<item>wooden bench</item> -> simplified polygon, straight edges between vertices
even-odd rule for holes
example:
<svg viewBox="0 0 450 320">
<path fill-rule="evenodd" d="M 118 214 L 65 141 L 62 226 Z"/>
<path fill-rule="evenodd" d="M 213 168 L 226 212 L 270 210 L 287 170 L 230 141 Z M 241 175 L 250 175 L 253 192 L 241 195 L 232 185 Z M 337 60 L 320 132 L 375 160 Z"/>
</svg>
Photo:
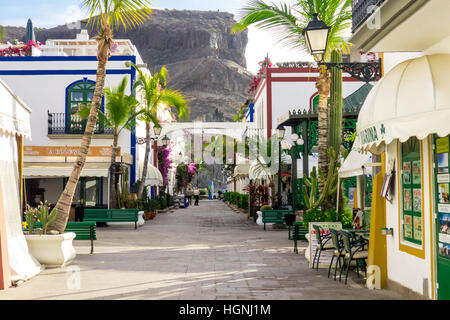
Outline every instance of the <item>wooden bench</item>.
<svg viewBox="0 0 450 320">
<path fill-rule="evenodd" d="M 137 226 L 139 211 L 138 209 L 84 209 L 84 217 L 83 221 L 86 222 L 135 222 L 135 229 L 137 229 Z"/>
<path fill-rule="evenodd" d="M 291 214 L 293 210 L 263 210 L 262 213 L 262 220 L 264 224 L 264 230 L 266 230 L 266 223 L 278 223 L 283 224 L 285 223 L 284 219 L 284 215 L 287 214 Z"/>
<path fill-rule="evenodd" d="M 94 240 L 97 240 L 96 229 L 96 222 L 68 222 L 64 232 L 72 232 L 76 234 L 75 240 L 91 240 L 91 249 L 90 253 L 93 254 L 94 252 Z M 42 224 L 39 222 L 35 222 L 35 228 L 42 228 Z"/>
</svg>

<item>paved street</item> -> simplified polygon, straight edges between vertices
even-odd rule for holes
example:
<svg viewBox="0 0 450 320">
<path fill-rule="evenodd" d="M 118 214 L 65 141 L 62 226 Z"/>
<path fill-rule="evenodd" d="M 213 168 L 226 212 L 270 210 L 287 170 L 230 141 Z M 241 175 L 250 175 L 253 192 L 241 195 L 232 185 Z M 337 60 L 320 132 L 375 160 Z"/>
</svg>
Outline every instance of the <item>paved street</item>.
<svg viewBox="0 0 450 320">
<path fill-rule="evenodd" d="M 354 273 L 348 285 L 327 279 L 327 270 L 314 271 L 308 268 L 307 262 L 303 255 L 293 253 L 293 242 L 287 239 L 287 230 L 264 229 L 247 219 L 245 214 L 232 212 L 222 201 L 200 201 L 200 206 L 161 214 L 137 230 L 131 225 L 98 228 L 98 239 L 95 243 L 95 254 L 89 255 L 89 241 L 74 241 L 78 256 L 75 261 L 66 268 L 44 270 L 40 275 L 16 288 L 0 292 L 0 299 L 193 299 L 197 300 L 228 299 L 395 299 L 402 298 L 397 294 L 386 290 L 372 291 L 366 289 Z M 76 272 L 79 267 L 80 285 L 77 289 Z"/>
</svg>

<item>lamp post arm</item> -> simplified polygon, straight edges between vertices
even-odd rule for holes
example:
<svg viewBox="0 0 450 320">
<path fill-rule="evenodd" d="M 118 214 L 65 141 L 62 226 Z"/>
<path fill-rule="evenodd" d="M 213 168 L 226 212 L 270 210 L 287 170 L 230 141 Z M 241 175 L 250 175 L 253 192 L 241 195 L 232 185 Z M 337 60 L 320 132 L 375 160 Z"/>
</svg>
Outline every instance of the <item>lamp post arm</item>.
<svg viewBox="0 0 450 320">
<path fill-rule="evenodd" d="M 345 72 L 349 74 L 354 78 L 367 83 L 377 81 L 381 78 L 382 74 L 381 69 L 382 71 L 382 63 L 380 58 L 377 62 L 364 63 L 360 62 L 348 63 L 338 63 L 320 62 L 318 66 L 326 66 L 327 69 L 336 68 L 340 69 Z"/>
</svg>

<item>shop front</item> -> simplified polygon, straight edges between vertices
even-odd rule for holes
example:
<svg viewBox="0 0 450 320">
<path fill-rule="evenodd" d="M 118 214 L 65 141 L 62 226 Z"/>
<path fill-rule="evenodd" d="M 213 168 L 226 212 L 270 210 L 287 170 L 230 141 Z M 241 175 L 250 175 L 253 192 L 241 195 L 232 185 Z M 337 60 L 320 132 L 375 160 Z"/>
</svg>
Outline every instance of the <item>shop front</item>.
<svg viewBox="0 0 450 320">
<path fill-rule="evenodd" d="M 23 172 L 24 172 L 24 203 L 33 207 L 38 205 L 41 202 L 47 201 L 51 204 L 56 204 L 65 187 L 73 168 L 73 156 L 79 147 L 50 147 L 28 146 L 24 148 L 25 160 Z M 90 148 L 88 159 L 81 173 L 80 179 L 76 189 L 72 204 L 69 220 L 76 221 L 79 215 L 77 208 L 107 208 L 109 201 L 109 171 L 112 148 L 95 146 Z M 133 161 L 126 155 L 120 156 L 120 152 L 115 159 L 127 168 Z"/>
<path fill-rule="evenodd" d="M 376 238 L 385 243 L 386 264 L 378 267 L 385 269 L 388 286 L 396 287 L 401 286 L 430 299 L 450 299 L 450 202 L 449 198 L 450 180 L 449 166 L 450 102 L 450 54 L 436 54 L 405 61 L 394 68 L 380 80 L 370 93 L 360 113 L 357 125 L 357 133 L 361 142 L 360 151 L 385 155 L 384 170 L 386 174 L 382 190 L 385 206 L 385 214 L 383 227 L 385 235 Z M 375 233 L 382 233 L 382 228 L 378 228 Z M 381 197 L 379 192 L 373 196 Z"/>
</svg>

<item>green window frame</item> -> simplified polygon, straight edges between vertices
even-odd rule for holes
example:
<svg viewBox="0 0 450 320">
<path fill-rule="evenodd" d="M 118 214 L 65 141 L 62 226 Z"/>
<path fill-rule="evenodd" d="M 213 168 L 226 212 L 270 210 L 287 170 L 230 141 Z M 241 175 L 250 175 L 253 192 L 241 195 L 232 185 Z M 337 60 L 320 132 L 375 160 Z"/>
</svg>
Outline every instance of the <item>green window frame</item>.
<svg viewBox="0 0 450 320">
<path fill-rule="evenodd" d="M 421 143 L 417 138 L 413 137 L 401 145 L 401 192 L 400 196 L 402 200 L 401 202 L 402 234 L 402 240 L 418 245 L 422 245 L 423 240 L 422 209 L 423 211 L 422 201 L 423 197 L 422 182 L 422 172 Z"/>
<path fill-rule="evenodd" d="M 85 126 L 87 121 L 80 118 L 76 113 L 79 112 L 82 105 L 87 105 L 91 103 L 93 99 L 96 84 L 92 81 L 85 78 L 81 81 L 76 82 L 72 84 L 67 88 L 66 93 L 67 97 L 66 112 L 66 129 L 67 133 L 84 133 Z"/>
</svg>

